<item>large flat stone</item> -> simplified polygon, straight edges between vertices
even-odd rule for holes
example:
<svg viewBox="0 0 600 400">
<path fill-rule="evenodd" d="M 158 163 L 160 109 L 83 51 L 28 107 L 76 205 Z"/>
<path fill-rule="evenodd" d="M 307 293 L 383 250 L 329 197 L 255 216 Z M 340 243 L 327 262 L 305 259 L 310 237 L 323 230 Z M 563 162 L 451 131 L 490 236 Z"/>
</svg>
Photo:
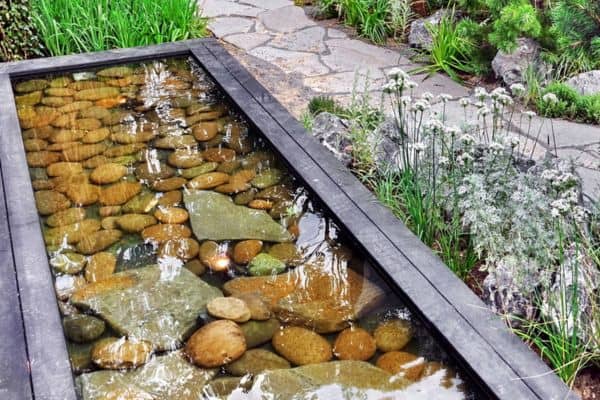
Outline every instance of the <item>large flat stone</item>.
<svg viewBox="0 0 600 400">
<path fill-rule="evenodd" d="M 600 198 L 600 171 L 581 167 L 576 168 L 576 173 L 580 176 L 582 185 L 582 190 L 585 195 L 592 201 L 598 201 Z"/>
<path fill-rule="evenodd" d="M 288 6 L 286 7 L 278 8 L 259 14 L 259 20 L 267 29 L 278 32 L 285 33 L 293 32 L 307 27 L 317 25 L 312 20 L 307 17 L 302 8 L 294 6 Z"/>
<path fill-rule="evenodd" d="M 216 18 L 210 21 L 208 28 L 216 37 L 221 38 L 227 35 L 239 33 L 244 33 L 249 32 L 254 23 L 252 19 L 243 18 L 239 17 L 223 17 L 219 18 Z"/>
<path fill-rule="evenodd" d="M 263 9 L 226 0 L 199 0 L 199 7 L 202 13 L 202 16 L 210 18 L 228 16 L 239 16 L 256 17 L 260 12 L 264 11 Z"/>
<path fill-rule="evenodd" d="M 248 398 L 261 398 L 266 393 L 273 394 L 277 400 L 287 400 L 303 398 L 338 399 L 348 399 L 346 400 L 373 398 L 381 399 L 404 398 L 403 389 L 407 387 L 409 383 L 403 377 L 392 377 L 389 373 L 366 362 L 360 361 L 334 361 L 325 363 L 315 364 L 289 369 L 273 370 L 258 375 L 254 380 L 254 385 L 249 391 Z"/>
<path fill-rule="evenodd" d="M 210 191 L 199 191 L 184 192 L 184 201 L 186 208 L 190 215 L 192 229 L 197 239 L 202 240 L 206 239 L 215 240 L 237 240 L 254 239 L 275 242 L 286 242 L 291 241 L 292 237 L 284 227 L 275 221 L 264 211 L 236 205 L 229 196 Z"/>
<path fill-rule="evenodd" d="M 553 144 L 552 130 L 554 130 L 554 135 L 556 138 L 556 143 L 557 147 L 563 147 L 582 146 L 599 142 L 600 140 L 600 126 L 582 124 L 559 119 L 552 119 L 537 117 L 531 118 L 531 126 L 529 126 L 529 117 L 522 115 L 513 117 L 515 126 L 519 127 L 521 131 L 525 133 L 529 132 L 529 135 L 535 137 L 539 134 L 541 142 L 546 143 L 549 137 L 552 148 Z"/>
<path fill-rule="evenodd" d="M 321 63 L 318 56 L 314 54 L 302 52 L 297 52 L 278 49 L 266 46 L 261 46 L 250 51 L 250 54 L 254 56 L 274 64 L 287 73 L 298 73 L 307 76 L 321 75 L 329 72 L 328 68 Z"/>
<path fill-rule="evenodd" d="M 414 95 L 419 96 L 426 92 L 430 92 L 436 95 L 442 94 L 442 93 L 451 95 L 454 98 L 468 97 L 469 91 L 467 88 L 456 82 L 444 74 L 437 73 L 428 77 L 424 74 L 420 75 L 415 75 L 411 78 L 420 86 L 414 89 Z"/>
<path fill-rule="evenodd" d="M 363 68 L 353 72 L 346 72 L 336 73 L 320 76 L 309 77 L 304 79 L 304 84 L 317 92 L 322 93 L 335 94 L 352 93 L 354 88 L 358 93 L 362 92 L 366 84 L 369 89 L 379 89 L 385 80 L 385 77 L 379 69 L 373 68 Z"/>
<path fill-rule="evenodd" d="M 135 370 L 123 372 L 106 370 L 83 374 L 76 379 L 76 383 L 82 395 L 83 400 L 102 400 L 110 398 L 143 399 L 149 398 L 169 400 L 195 400 L 203 398 L 202 392 L 205 385 L 217 374 L 217 370 L 197 368 L 185 360 L 184 355 L 180 352 L 171 352 L 166 355 L 154 357 L 150 362 Z M 113 397 L 115 393 L 122 393 L 123 397 L 117 396 Z M 125 394 L 129 392 L 129 396 Z"/>
<path fill-rule="evenodd" d="M 578 166 L 593 170 L 597 170 L 600 166 L 600 159 L 596 154 L 582 150 L 578 149 L 563 148 L 557 150 L 557 154 L 559 158 L 571 160 Z"/>
<path fill-rule="evenodd" d="M 204 282 L 186 268 L 149 266 L 114 274 L 109 278 L 88 285 L 74 293 L 71 300 L 76 306 L 90 311 L 104 319 L 118 334 L 151 342 L 157 350 L 176 349 L 190 335 L 197 326 L 198 315 L 206 311 L 206 304 L 212 299 L 222 295 L 220 290 Z"/>
<path fill-rule="evenodd" d="M 335 72 L 340 72 L 353 71 L 360 67 L 367 66 L 379 68 L 392 66 L 410 63 L 407 59 L 393 51 L 362 42 L 354 39 L 331 39 L 324 42 L 331 53 L 322 57 L 324 63 Z"/>
<path fill-rule="evenodd" d="M 282 322 L 294 325 L 301 325 L 322 333 L 339 331 L 348 326 L 351 321 L 355 320 L 379 304 L 386 294 L 382 289 L 349 267 L 340 259 L 323 261 L 303 265 L 286 273 L 274 276 L 248 277 L 235 278 L 227 282 L 222 289 L 227 293 L 234 296 L 244 293 L 258 293 Z"/>
<path fill-rule="evenodd" d="M 294 2 L 290 0 L 241 0 L 239 3 L 248 4 L 268 10 L 271 10 L 284 7 L 291 6 Z"/>
<path fill-rule="evenodd" d="M 325 29 L 320 27 L 311 27 L 292 33 L 279 35 L 269 44 L 272 46 L 288 50 L 321 53 L 326 50 L 323 40 L 325 33 Z"/>
<path fill-rule="evenodd" d="M 229 35 L 222 39 L 229 43 L 230 43 L 239 48 L 247 51 L 259 46 L 265 43 L 271 39 L 271 36 L 265 33 L 251 32 L 247 33 Z"/>
</svg>

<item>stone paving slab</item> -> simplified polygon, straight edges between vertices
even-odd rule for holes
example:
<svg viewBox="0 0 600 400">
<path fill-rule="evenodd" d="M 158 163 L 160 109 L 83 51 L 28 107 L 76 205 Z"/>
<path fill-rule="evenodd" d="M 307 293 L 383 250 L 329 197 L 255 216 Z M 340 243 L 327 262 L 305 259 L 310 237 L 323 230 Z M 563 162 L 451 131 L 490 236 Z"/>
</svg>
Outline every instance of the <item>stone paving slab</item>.
<svg viewBox="0 0 600 400">
<path fill-rule="evenodd" d="M 393 112 L 388 101 L 382 102 L 381 86 L 385 81 L 385 75 L 392 67 L 401 66 L 406 72 L 420 67 L 398 51 L 377 46 L 358 39 L 349 38 L 347 34 L 339 29 L 321 26 L 306 16 L 302 8 L 294 6 L 291 0 L 199 0 L 199 7 L 204 6 L 204 15 L 211 17 L 209 28 L 216 37 L 229 44 L 228 49 L 294 116 L 300 117 L 305 110 L 309 100 L 316 95 L 330 95 L 345 105 L 350 104 L 355 87 L 360 94 L 364 89 L 367 73 L 370 81 L 368 88 L 371 104 L 376 107 L 381 106 L 388 115 Z M 527 141 L 525 152 L 534 151 L 534 158 L 540 158 L 548 151 L 555 152 L 551 134 L 553 126 L 559 157 L 574 157 L 584 180 L 584 188 L 589 196 L 600 191 L 596 190 L 600 179 L 600 127 L 555 119 L 551 121 L 537 117 L 532 118 L 530 127 L 528 117 L 518 113 L 512 116 L 505 112 L 504 118 L 513 133 Z M 449 124 L 458 125 L 464 120 L 464 110 L 458 103 L 457 98 L 472 96 L 472 90 L 453 81 L 445 75 L 436 73 L 426 79 L 424 73 L 413 78 L 420 85 L 412 92 L 415 98 L 427 92 L 437 95 L 444 93 L 452 95 L 455 100 L 446 104 Z M 477 108 L 470 106 L 467 110 L 467 120 L 477 119 Z M 431 111 L 440 111 L 443 106 L 436 97 Z M 534 140 L 537 136 L 539 140 L 534 147 Z"/>
</svg>

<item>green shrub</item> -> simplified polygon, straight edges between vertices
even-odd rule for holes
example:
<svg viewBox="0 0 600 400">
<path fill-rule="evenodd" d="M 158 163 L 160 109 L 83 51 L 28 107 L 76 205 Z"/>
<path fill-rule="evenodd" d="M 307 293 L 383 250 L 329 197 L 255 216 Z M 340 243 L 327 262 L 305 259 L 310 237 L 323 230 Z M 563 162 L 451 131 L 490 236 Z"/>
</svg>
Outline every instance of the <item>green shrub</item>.
<svg viewBox="0 0 600 400">
<path fill-rule="evenodd" d="M 140 46 L 187 39 L 205 35 L 206 20 L 198 17 L 196 0 L 33 0 L 34 19 L 42 40 L 51 55 L 58 55 L 103 50 L 113 48 Z"/>
<path fill-rule="evenodd" d="M 308 105 L 308 110 L 311 115 L 315 116 L 323 112 L 327 112 L 332 114 L 339 115 L 343 113 L 344 111 L 336 102 L 332 97 L 328 96 L 316 96 L 311 99 Z"/>
<path fill-rule="evenodd" d="M 517 1 L 512 3 L 501 9 L 499 14 L 493 23 L 493 28 L 488 37 L 491 44 L 502 51 L 509 52 L 513 51 L 516 47 L 517 38 L 525 36 L 527 37 L 536 38 L 541 34 L 542 29 L 535 8 L 530 4 Z"/>
<path fill-rule="evenodd" d="M 561 82 L 552 82 L 542 91 L 542 95 L 538 98 L 536 104 L 539 111 L 543 116 L 549 117 L 566 118 L 584 122 L 600 124 L 600 95 L 581 95 L 573 88 Z M 553 94 L 557 98 L 548 97 L 549 94 Z"/>
<path fill-rule="evenodd" d="M 30 11 L 29 0 L 9 0 L 0 2 L 0 62 L 19 60 L 41 55 L 42 49 L 35 31 L 34 25 L 30 15 Z"/>
</svg>

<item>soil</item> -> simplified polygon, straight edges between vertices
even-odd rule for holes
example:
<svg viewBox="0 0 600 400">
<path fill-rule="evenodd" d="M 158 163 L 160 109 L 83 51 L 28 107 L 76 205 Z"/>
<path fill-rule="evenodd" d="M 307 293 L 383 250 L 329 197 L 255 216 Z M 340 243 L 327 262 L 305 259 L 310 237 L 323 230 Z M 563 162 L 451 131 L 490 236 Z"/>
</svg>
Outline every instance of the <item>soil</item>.
<svg viewBox="0 0 600 400">
<path fill-rule="evenodd" d="M 480 269 L 480 265 L 475 265 L 471 270 L 467 276 L 465 282 L 470 289 L 480 298 L 483 300 L 483 282 L 488 275 L 487 271 L 483 271 Z"/>
<path fill-rule="evenodd" d="M 578 374 L 573 385 L 573 390 L 580 396 L 582 400 L 600 400 L 600 367 L 591 367 L 585 369 Z"/>
</svg>

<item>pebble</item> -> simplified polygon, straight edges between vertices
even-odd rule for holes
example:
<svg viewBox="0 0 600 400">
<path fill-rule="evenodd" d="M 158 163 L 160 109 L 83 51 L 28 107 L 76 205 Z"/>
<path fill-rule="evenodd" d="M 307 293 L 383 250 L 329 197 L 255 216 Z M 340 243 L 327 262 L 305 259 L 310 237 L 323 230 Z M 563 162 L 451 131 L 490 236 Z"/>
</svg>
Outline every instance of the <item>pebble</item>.
<svg viewBox="0 0 600 400">
<path fill-rule="evenodd" d="M 40 191 L 36 191 L 34 195 L 38 212 L 42 215 L 48 215 L 57 213 L 59 211 L 65 210 L 71 206 L 71 202 L 67 197 L 62 194 L 55 191 L 49 190 L 42 190 Z"/>
<path fill-rule="evenodd" d="M 138 367 L 146 363 L 149 359 L 153 349 L 151 343 L 144 341 L 135 341 L 122 338 L 108 338 L 101 340 L 95 344 L 91 351 L 92 361 L 101 368 L 108 369 L 128 369 Z"/>
<path fill-rule="evenodd" d="M 279 170 L 274 168 L 270 168 L 259 173 L 251 182 L 252 186 L 253 186 L 259 189 L 264 189 L 275 185 L 279 183 L 283 176 L 282 172 Z"/>
<path fill-rule="evenodd" d="M 242 331 L 246 340 L 247 348 L 254 348 L 271 341 L 276 332 L 280 331 L 281 325 L 278 319 L 274 318 L 263 321 L 256 321 L 252 320 L 240 325 Z"/>
<path fill-rule="evenodd" d="M 111 230 L 101 230 L 88 235 L 78 242 L 77 247 L 78 251 L 84 254 L 93 254 L 103 250 L 109 247 L 120 239 L 122 235 L 121 231 L 113 229 Z"/>
<path fill-rule="evenodd" d="M 333 352 L 338 359 L 345 360 L 355 360 L 366 361 L 374 355 L 377 349 L 375 340 L 366 330 L 359 328 L 352 327 L 346 329 L 339 333 L 334 343 Z"/>
<path fill-rule="evenodd" d="M 113 183 L 119 180 L 124 177 L 127 173 L 127 167 L 119 164 L 113 163 L 109 163 L 98 166 L 94 169 L 90 175 L 90 180 L 95 183 L 100 184 L 104 184 Z"/>
<path fill-rule="evenodd" d="M 171 191 L 179 189 L 184 186 L 187 182 L 186 178 L 178 177 L 171 177 L 171 178 L 154 181 L 152 184 L 152 188 L 156 191 L 165 192 Z"/>
<path fill-rule="evenodd" d="M 158 253 L 159 257 L 174 257 L 179 258 L 185 261 L 193 258 L 198 255 L 200 246 L 197 241 L 191 238 L 181 238 L 179 239 L 174 239 L 168 240 L 164 242 L 160 245 Z"/>
<path fill-rule="evenodd" d="M 245 302 L 251 313 L 251 319 L 261 321 L 268 320 L 272 315 L 270 310 L 267 304 L 263 300 L 259 294 L 255 293 L 247 292 L 249 293 L 241 293 L 233 296 Z"/>
<path fill-rule="evenodd" d="M 394 375 L 399 374 L 403 377 L 411 381 L 415 381 L 419 380 L 423 373 L 427 362 L 422 358 L 410 353 L 397 351 L 390 351 L 379 357 L 376 363 L 376 366 Z"/>
<path fill-rule="evenodd" d="M 210 148 L 206 150 L 202 154 L 203 158 L 208 161 L 217 162 L 225 162 L 234 160 L 236 156 L 236 151 L 222 147 L 213 147 L 215 148 Z"/>
<path fill-rule="evenodd" d="M 174 239 L 187 238 L 191 236 L 191 230 L 187 226 L 179 224 L 158 224 L 145 228 L 141 233 L 143 239 L 153 241 L 158 243 L 162 243 L 168 240 Z"/>
<path fill-rule="evenodd" d="M 243 333 L 239 327 L 235 322 L 227 320 L 220 320 L 211 322 L 201 328 L 192 335 L 185 346 L 185 352 L 189 356 L 193 363 L 201 367 L 212 368 L 223 366 L 240 358 L 246 350 L 246 342 Z"/>
<path fill-rule="evenodd" d="M 296 266 L 303 264 L 304 259 L 301 253 L 298 249 L 295 244 L 291 243 L 279 243 L 274 245 L 269 248 L 268 254 L 278 259 L 287 265 Z"/>
<path fill-rule="evenodd" d="M 294 364 L 298 365 L 302 365 L 327 362 L 332 358 L 332 348 L 328 341 L 323 337 L 311 330 L 304 328 L 291 326 L 282 329 L 275 333 L 272 340 L 272 345 L 279 354 Z"/>
<path fill-rule="evenodd" d="M 188 212 L 185 209 L 177 207 L 160 207 L 154 212 L 154 217 L 162 223 L 181 224 L 188 220 L 189 216 Z"/>
<path fill-rule="evenodd" d="M 243 376 L 247 374 L 254 375 L 254 376 L 269 370 L 286 369 L 291 367 L 290 363 L 285 359 L 270 351 L 263 349 L 252 349 L 247 351 L 237 360 L 225 366 L 225 368 L 228 373 L 234 376 Z"/>
<path fill-rule="evenodd" d="M 89 315 L 80 314 L 78 315 L 71 316 L 64 318 L 63 323 L 65 334 L 69 340 L 78 343 L 85 343 L 90 342 L 100 337 L 105 332 L 105 324 L 103 320 Z"/>
<path fill-rule="evenodd" d="M 110 276 L 115 272 L 117 259 L 112 253 L 106 252 L 98 252 L 90 257 L 87 264 L 85 271 L 85 277 L 88 282 L 94 282 L 102 280 Z"/>
<path fill-rule="evenodd" d="M 50 264 L 57 272 L 65 274 L 76 274 L 82 271 L 85 266 L 87 262 L 85 256 L 76 253 L 68 252 L 69 253 L 58 254 L 54 256 L 50 260 Z"/>
<path fill-rule="evenodd" d="M 158 200 L 157 204 L 162 207 L 175 206 L 181 203 L 182 201 L 182 192 L 178 190 L 174 190 L 176 191 L 171 191 L 162 193 L 162 196 L 159 197 Z"/>
<path fill-rule="evenodd" d="M 251 275 L 256 276 L 262 276 L 279 274 L 285 271 L 286 267 L 284 263 L 278 259 L 270 255 L 265 253 L 261 253 L 254 257 L 250 262 L 248 266 L 248 271 Z"/>
<path fill-rule="evenodd" d="M 101 204 L 106 206 L 115 205 L 122 205 L 139 193 L 142 188 L 141 184 L 137 182 L 130 182 L 122 181 L 103 188 L 100 193 L 99 198 Z"/>
<path fill-rule="evenodd" d="M 195 167 L 180 170 L 180 175 L 187 179 L 191 179 L 203 174 L 205 174 L 216 170 L 219 164 L 215 162 L 207 162 Z"/>
<path fill-rule="evenodd" d="M 197 176 L 187 183 L 190 189 L 199 189 L 197 190 L 211 189 L 224 184 L 228 182 L 230 177 L 228 174 L 220 172 L 211 172 Z"/>
<path fill-rule="evenodd" d="M 251 317 L 251 312 L 250 310 L 243 300 L 232 297 L 218 297 L 211 300 L 207 305 L 207 312 L 214 317 L 224 319 L 231 320 L 235 322 L 242 323 L 248 321 Z"/>
<path fill-rule="evenodd" d="M 262 241 L 256 240 L 245 240 L 237 243 L 234 248 L 233 254 L 233 258 L 236 263 L 241 264 L 246 264 L 250 262 L 255 256 L 259 254 L 262 249 L 263 245 Z"/>
<path fill-rule="evenodd" d="M 398 351 L 405 347 L 412 338 L 413 332 L 410 322 L 400 319 L 396 319 L 394 320 L 384 321 L 374 330 L 374 336 L 376 343 L 378 349 L 383 352 Z"/>
<path fill-rule="evenodd" d="M 51 227 L 56 227 L 74 224 L 85 219 L 86 213 L 85 209 L 81 208 L 70 208 L 65 210 L 59 211 L 49 216 L 46 220 L 46 224 Z"/>
<path fill-rule="evenodd" d="M 184 264 L 184 267 L 194 273 L 195 275 L 200 276 L 204 274 L 206 270 L 206 268 L 203 263 L 199 260 L 197 259 L 193 259 Z"/>
<path fill-rule="evenodd" d="M 52 177 L 56 176 L 71 175 L 77 174 L 83 172 L 83 167 L 81 163 L 75 162 L 58 162 L 50 165 L 46 168 L 47 174 Z"/>
<path fill-rule="evenodd" d="M 150 226 L 155 225 L 157 222 L 153 216 L 145 214 L 126 214 L 117 218 L 117 222 L 118 226 L 123 230 L 127 232 L 135 233 L 140 232 L 146 228 Z"/>
<path fill-rule="evenodd" d="M 209 268 L 214 271 L 222 271 L 228 268 L 230 263 L 229 257 L 227 256 L 226 249 L 221 247 L 219 244 L 213 241 L 204 241 L 200 247 L 199 254 L 199 258 L 202 262 L 205 265 Z"/>
</svg>

